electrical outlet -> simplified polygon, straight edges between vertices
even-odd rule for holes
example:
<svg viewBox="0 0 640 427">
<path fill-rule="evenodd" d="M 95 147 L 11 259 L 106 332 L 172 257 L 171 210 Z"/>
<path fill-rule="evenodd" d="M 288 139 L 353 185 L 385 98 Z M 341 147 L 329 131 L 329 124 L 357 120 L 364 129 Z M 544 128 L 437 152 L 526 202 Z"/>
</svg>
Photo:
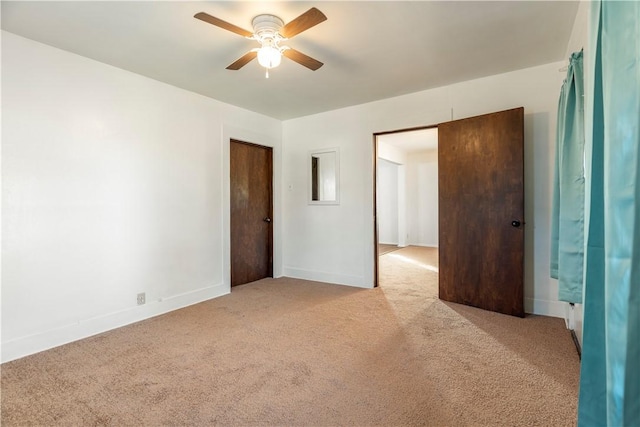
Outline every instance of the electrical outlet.
<svg viewBox="0 0 640 427">
<path fill-rule="evenodd" d="M 146 297 L 145 293 L 140 293 L 138 294 L 137 295 L 137 305 L 144 305 L 146 301 Z"/>
</svg>

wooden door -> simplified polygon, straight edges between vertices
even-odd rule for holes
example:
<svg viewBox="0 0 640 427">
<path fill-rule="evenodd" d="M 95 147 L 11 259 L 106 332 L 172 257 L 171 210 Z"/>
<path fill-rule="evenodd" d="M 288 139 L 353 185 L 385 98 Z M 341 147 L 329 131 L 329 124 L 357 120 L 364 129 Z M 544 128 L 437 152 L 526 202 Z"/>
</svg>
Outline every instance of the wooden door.
<svg viewBox="0 0 640 427">
<path fill-rule="evenodd" d="M 524 317 L 523 297 L 524 209 L 523 147 L 524 143 L 524 109 L 518 108 L 511 110 L 444 123 L 438 126 L 439 212 L 439 295 L 440 299 L 516 316 Z"/>
<path fill-rule="evenodd" d="M 231 286 L 243 284 L 273 276 L 272 254 L 272 148 L 232 140 L 230 146 L 230 218 Z"/>
</svg>

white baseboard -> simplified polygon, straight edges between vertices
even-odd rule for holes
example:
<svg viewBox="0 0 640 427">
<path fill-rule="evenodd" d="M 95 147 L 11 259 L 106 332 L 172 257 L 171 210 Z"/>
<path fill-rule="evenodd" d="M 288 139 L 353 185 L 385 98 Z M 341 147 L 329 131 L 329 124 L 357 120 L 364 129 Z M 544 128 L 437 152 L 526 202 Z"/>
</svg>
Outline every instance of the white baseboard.
<svg viewBox="0 0 640 427">
<path fill-rule="evenodd" d="M 98 334 L 163 314 L 230 293 L 229 285 L 219 284 L 212 286 L 148 302 L 144 305 L 131 307 L 120 311 L 87 319 L 55 329 L 40 333 L 18 338 L 2 343 L 1 358 L 2 363 L 13 360 Z"/>
<path fill-rule="evenodd" d="M 525 312 L 531 314 L 542 315 L 552 317 L 565 318 L 566 310 L 566 305 L 568 304 L 560 301 L 551 301 L 529 298 L 525 298 Z"/>
<path fill-rule="evenodd" d="M 427 247 L 432 248 L 438 248 L 438 245 L 436 244 L 417 243 L 410 243 L 409 246 Z"/>
<path fill-rule="evenodd" d="M 371 284 L 368 285 L 364 283 L 364 278 L 360 276 L 355 276 L 331 273 L 321 272 L 289 267 L 284 267 L 284 276 L 294 278 L 306 280 L 316 281 L 334 284 L 365 288 L 373 288 Z"/>
</svg>

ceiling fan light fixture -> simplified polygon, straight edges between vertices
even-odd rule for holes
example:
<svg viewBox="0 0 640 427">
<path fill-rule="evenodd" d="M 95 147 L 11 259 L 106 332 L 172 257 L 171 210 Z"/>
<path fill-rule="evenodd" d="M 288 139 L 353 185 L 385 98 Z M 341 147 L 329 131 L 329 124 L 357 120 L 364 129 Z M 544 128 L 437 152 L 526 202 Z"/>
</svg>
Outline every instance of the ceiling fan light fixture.
<svg viewBox="0 0 640 427">
<path fill-rule="evenodd" d="M 282 55 L 279 49 L 270 45 L 263 45 L 259 50 L 257 56 L 259 64 L 263 67 L 267 69 L 274 68 L 281 64 Z"/>
</svg>

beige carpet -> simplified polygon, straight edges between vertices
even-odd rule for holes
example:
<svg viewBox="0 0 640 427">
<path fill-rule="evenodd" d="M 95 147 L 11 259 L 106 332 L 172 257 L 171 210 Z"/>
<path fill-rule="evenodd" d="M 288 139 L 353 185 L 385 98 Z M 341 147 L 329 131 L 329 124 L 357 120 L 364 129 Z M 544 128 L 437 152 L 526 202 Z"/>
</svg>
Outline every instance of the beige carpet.
<svg viewBox="0 0 640 427">
<path fill-rule="evenodd" d="M 378 247 L 378 255 L 380 256 L 393 251 L 400 249 L 397 245 L 387 244 L 380 244 L 379 242 Z"/>
<path fill-rule="evenodd" d="M 519 319 L 436 300 L 437 257 L 434 250 L 408 247 L 380 257 L 382 287 L 368 290 L 289 279 L 270 279 L 234 288 L 232 294 L 111 332 L 2 365 L 2 425 L 82 426 L 99 425 L 186 425 L 389 426 L 412 425 L 449 426 L 569 426 L 575 424 L 579 363 L 571 337 L 561 320 L 535 316 Z"/>
</svg>

